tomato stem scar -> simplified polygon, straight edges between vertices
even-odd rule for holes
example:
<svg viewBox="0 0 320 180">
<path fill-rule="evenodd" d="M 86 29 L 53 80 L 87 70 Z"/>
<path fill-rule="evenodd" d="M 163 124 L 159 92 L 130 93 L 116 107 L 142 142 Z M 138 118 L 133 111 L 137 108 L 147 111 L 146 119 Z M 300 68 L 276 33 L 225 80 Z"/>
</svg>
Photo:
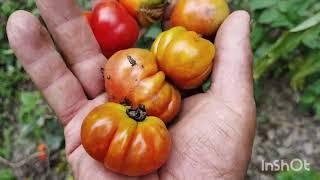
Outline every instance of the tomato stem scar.
<svg viewBox="0 0 320 180">
<path fill-rule="evenodd" d="M 129 117 L 137 121 L 137 122 L 141 122 L 144 121 L 147 115 L 147 113 L 144 105 L 142 104 L 140 104 L 137 108 L 129 107 L 126 112 Z"/>
</svg>

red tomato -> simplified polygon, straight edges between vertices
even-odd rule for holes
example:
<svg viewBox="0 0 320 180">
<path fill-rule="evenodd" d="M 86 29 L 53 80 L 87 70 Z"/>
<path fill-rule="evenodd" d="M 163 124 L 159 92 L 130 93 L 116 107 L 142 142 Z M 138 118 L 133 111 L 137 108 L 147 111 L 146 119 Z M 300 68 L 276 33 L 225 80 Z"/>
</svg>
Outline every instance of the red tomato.
<svg viewBox="0 0 320 180">
<path fill-rule="evenodd" d="M 176 88 L 166 81 L 165 72 L 159 71 L 155 55 L 148 50 L 135 48 L 128 49 L 119 51 L 112 56 L 107 62 L 104 69 L 105 85 L 109 100 L 109 101 L 128 105 L 136 107 L 140 104 L 145 105 L 148 115 L 159 117 L 161 119 L 166 123 L 169 123 L 177 115 L 180 110 L 181 104 L 181 97 L 179 92 Z"/>
<path fill-rule="evenodd" d="M 120 50 L 129 48 L 133 46 L 137 40 L 139 35 L 139 27 L 136 21 L 118 1 L 114 0 L 107 1 L 103 1 L 97 4 L 94 9 L 92 14 L 91 21 L 91 27 L 94 34 L 102 50 L 103 54 L 107 57 L 109 57 L 116 52 Z"/>
<path fill-rule="evenodd" d="M 130 176 L 139 176 L 148 174 L 158 169 L 166 162 L 169 157 L 171 149 L 171 138 L 168 130 L 162 120 L 156 117 L 146 116 L 146 111 L 143 105 L 141 105 L 137 108 L 130 108 L 114 103 L 107 103 L 97 107 L 89 113 L 82 124 L 81 133 L 81 141 L 84 148 L 91 157 L 104 164 L 105 167 L 115 172 Z"/>
</svg>

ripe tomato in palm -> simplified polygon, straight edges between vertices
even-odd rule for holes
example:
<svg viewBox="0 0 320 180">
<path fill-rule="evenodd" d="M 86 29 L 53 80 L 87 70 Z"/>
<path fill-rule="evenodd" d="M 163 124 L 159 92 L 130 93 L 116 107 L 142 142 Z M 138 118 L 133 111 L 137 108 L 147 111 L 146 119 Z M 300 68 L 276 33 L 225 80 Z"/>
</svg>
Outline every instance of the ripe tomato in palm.
<svg viewBox="0 0 320 180">
<path fill-rule="evenodd" d="M 171 15 L 170 21 L 172 26 L 182 26 L 186 28 L 191 31 L 194 31 L 205 36 L 209 36 L 216 33 L 219 27 L 229 14 L 229 8 L 227 2 L 224 0 L 179 0 L 175 6 Z"/>
<path fill-rule="evenodd" d="M 107 1 L 102 1 L 95 6 L 90 19 L 91 28 L 105 56 L 109 57 L 116 52 L 120 50 L 129 48 L 133 46 L 137 40 L 139 35 L 139 27 L 136 21 L 118 1 L 114 0 L 109 0 Z"/>
<path fill-rule="evenodd" d="M 164 123 L 157 117 L 146 116 L 146 112 L 144 106 L 140 105 L 137 109 L 131 108 L 127 108 L 119 104 L 113 103 L 107 103 L 95 108 L 85 119 L 82 125 L 81 132 L 81 137 L 82 145 L 90 156 L 100 162 L 104 163 L 105 167 L 115 172 L 130 176 L 138 176 L 145 175 L 154 171 L 161 167 L 165 163 L 169 156 L 171 148 L 171 139 L 168 131 Z"/>
<path fill-rule="evenodd" d="M 160 70 L 164 72 L 179 88 L 184 89 L 191 89 L 196 88 L 199 86 L 207 79 L 211 72 L 213 67 L 213 62 L 215 55 L 215 48 L 214 44 L 207 40 L 201 37 L 196 33 L 192 31 L 188 31 L 183 27 L 174 27 L 169 30 L 162 33 L 157 37 L 152 46 L 151 50 L 156 56 L 157 60 Z"/>
<path fill-rule="evenodd" d="M 135 48 L 130 48 L 132 49 L 123 50 L 116 53 L 108 60 L 105 66 L 104 72 L 106 91 L 111 102 L 122 103 L 136 107 L 140 104 L 145 104 L 148 115 L 156 116 L 163 120 L 166 123 L 170 121 L 176 116 L 180 109 L 181 102 L 181 98 L 180 94 L 176 88 L 166 81 L 164 72 L 159 71 L 157 63 L 154 54 L 147 50 Z"/>
</svg>

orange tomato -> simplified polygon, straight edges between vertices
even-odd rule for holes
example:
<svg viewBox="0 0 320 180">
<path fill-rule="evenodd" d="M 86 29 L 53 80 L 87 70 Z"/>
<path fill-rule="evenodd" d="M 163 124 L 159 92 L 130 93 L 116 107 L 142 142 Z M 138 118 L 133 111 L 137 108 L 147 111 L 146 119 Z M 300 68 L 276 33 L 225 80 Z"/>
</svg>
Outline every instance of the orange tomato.
<svg viewBox="0 0 320 180">
<path fill-rule="evenodd" d="M 168 131 L 164 123 L 159 118 L 155 117 L 146 116 L 146 111 L 142 105 L 135 109 L 130 108 L 114 103 L 107 103 L 95 108 L 85 119 L 82 125 L 81 134 L 82 145 L 90 156 L 103 163 L 105 167 L 115 172 L 130 176 L 138 176 L 145 175 L 154 171 L 159 168 L 165 163 L 169 156 L 171 148 L 171 139 Z"/>
<path fill-rule="evenodd" d="M 200 37 L 198 34 L 192 31 L 188 31 L 183 27 L 175 27 L 171 29 L 160 34 L 156 39 L 152 46 L 151 50 L 156 56 L 157 60 L 160 70 L 164 72 L 179 88 L 184 89 L 191 89 L 195 88 L 199 86 L 207 79 L 211 72 L 213 67 L 213 62 L 215 55 L 215 46 L 209 41 Z"/>
<path fill-rule="evenodd" d="M 175 6 L 171 15 L 171 19 L 170 21 L 172 26 L 182 26 L 186 28 L 191 31 L 194 31 L 205 36 L 209 36 L 216 33 L 219 27 L 229 14 L 229 8 L 227 2 L 224 0 L 179 0 Z"/>
<path fill-rule="evenodd" d="M 130 105 L 136 107 L 140 104 L 145 105 L 148 115 L 156 116 L 163 120 L 166 124 L 176 116 L 180 109 L 181 99 L 180 93 L 170 84 L 166 81 L 164 72 L 159 71 L 154 54 L 147 50 L 135 48 L 125 50 L 119 51 L 108 60 L 105 66 L 104 72 L 106 91 L 109 97 L 109 101 L 119 103 Z"/>
<path fill-rule="evenodd" d="M 37 146 L 38 156 L 39 160 L 43 161 L 47 160 L 47 146 L 44 144 L 40 144 Z"/>
</svg>

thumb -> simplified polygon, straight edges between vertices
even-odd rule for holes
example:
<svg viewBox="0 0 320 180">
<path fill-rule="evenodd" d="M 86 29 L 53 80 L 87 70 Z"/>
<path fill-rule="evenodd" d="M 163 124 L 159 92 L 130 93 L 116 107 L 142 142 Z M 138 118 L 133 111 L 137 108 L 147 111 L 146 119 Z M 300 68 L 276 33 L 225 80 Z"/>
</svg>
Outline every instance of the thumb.
<svg viewBox="0 0 320 180">
<path fill-rule="evenodd" d="M 220 98 L 224 101 L 233 104 L 242 104 L 244 101 L 253 100 L 253 87 L 252 64 L 253 59 L 252 56 L 252 52 L 250 44 L 250 17 L 248 13 L 244 11 L 236 11 L 227 18 L 218 31 L 215 41 L 217 52 L 215 60 L 212 78 L 213 82 L 213 86 L 211 90 L 212 94 Z"/>
</svg>

